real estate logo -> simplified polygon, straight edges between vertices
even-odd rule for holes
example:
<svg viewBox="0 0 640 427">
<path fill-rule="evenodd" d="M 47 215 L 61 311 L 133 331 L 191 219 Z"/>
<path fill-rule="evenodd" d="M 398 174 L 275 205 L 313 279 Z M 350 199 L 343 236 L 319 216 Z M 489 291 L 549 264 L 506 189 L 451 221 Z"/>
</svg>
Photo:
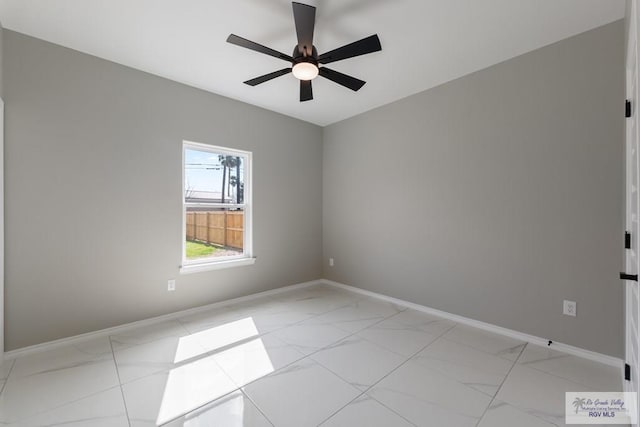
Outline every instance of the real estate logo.
<svg viewBox="0 0 640 427">
<path fill-rule="evenodd" d="M 633 392 L 565 392 L 565 399 L 566 406 L 565 415 L 565 424 L 636 424 L 638 420 L 637 393 Z"/>
</svg>

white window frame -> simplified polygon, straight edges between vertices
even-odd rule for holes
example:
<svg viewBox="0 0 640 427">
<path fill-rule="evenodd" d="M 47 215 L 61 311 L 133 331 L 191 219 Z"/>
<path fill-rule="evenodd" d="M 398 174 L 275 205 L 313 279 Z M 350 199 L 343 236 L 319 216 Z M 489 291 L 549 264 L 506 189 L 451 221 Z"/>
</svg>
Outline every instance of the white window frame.
<svg viewBox="0 0 640 427">
<path fill-rule="evenodd" d="M 182 233 L 181 237 L 182 243 L 182 260 L 180 268 L 180 273 L 189 273 L 255 264 L 255 259 L 253 255 L 252 208 L 252 152 L 184 140 L 182 150 Z M 185 203 L 185 162 L 187 149 L 191 149 L 236 157 L 245 158 L 245 164 L 243 169 L 244 187 L 243 204 L 223 203 Z M 215 258 L 206 258 L 198 260 L 186 260 L 186 213 L 188 207 L 235 208 L 243 208 L 243 255 Z"/>
</svg>

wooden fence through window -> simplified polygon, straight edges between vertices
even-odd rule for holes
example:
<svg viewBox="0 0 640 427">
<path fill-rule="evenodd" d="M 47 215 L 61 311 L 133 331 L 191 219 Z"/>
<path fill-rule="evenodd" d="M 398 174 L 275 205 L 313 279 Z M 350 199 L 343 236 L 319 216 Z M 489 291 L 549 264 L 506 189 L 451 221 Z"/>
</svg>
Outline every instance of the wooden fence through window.
<svg viewBox="0 0 640 427">
<path fill-rule="evenodd" d="M 186 213 L 186 239 L 211 244 L 242 250 L 243 248 L 243 226 L 244 222 L 243 211 L 195 211 Z"/>
</svg>

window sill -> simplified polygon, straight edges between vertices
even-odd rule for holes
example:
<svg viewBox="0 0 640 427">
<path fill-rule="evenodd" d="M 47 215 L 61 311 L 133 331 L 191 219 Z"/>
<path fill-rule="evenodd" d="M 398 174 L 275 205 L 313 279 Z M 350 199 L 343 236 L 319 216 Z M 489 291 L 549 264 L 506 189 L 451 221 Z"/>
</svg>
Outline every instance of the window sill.
<svg viewBox="0 0 640 427">
<path fill-rule="evenodd" d="M 207 263 L 186 265 L 180 267 L 180 274 L 188 274 L 206 271 L 237 267 L 251 265 L 255 264 L 256 258 L 239 258 L 241 259 L 236 259 L 224 261 L 218 261 Z"/>
</svg>

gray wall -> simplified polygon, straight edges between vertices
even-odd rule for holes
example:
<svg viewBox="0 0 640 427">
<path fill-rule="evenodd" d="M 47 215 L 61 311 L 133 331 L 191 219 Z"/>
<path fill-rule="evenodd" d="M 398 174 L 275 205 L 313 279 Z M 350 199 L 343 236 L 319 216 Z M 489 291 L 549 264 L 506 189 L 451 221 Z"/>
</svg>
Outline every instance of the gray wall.
<svg viewBox="0 0 640 427">
<path fill-rule="evenodd" d="M 3 96 L 3 77 L 2 79 L 3 73 L 3 39 L 4 27 L 3 29 L 1 22 L 0 25 L 0 98 L 4 97 Z"/>
<path fill-rule="evenodd" d="M 90 331 L 321 277 L 322 132 L 319 127 L 153 76 L 9 31 L 4 31 L 6 128 L 6 350 Z M 254 157 L 254 250 L 258 262 L 250 266 L 180 276 L 182 204 L 181 140 L 185 139 L 253 151 Z M 177 291 L 167 292 L 167 279 L 177 278 Z"/>
<path fill-rule="evenodd" d="M 560 42 L 345 121 L 324 128 L 323 189 L 324 277 L 471 318 L 619 357 L 623 355 L 623 285 L 616 277 L 622 267 L 623 193 L 624 28 L 622 20 Z M 577 318 L 562 316 L 563 299 L 577 301 Z M 327 257 L 335 257 L 335 267 L 327 267 Z"/>
<path fill-rule="evenodd" d="M 324 277 L 491 323 L 616 356 L 622 356 L 622 287 L 616 276 L 622 266 L 621 233 L 623 226 L 623 121 L 620 102 L 624 97 L 623 24 L 614 23 L 528 54 L 324 129 L 318 127 L 5 30 L 0 45 L 0 84 L 6 104 L 6 350 L 16 348 L 321 277 L 324 255 Z M 254 246 L 258 260 L 254 266 L 179 276 L 181 229 L 181 141 L 185 139 L 254 151 Z M 561 316 L 563 298 L 578 301 L 578 318 Z M 177 278 L 177 292 L 166 292 L 166 279 Z M 336 259 L 335 267 L 326 266 L 330 255 Z"/>
</svg>

